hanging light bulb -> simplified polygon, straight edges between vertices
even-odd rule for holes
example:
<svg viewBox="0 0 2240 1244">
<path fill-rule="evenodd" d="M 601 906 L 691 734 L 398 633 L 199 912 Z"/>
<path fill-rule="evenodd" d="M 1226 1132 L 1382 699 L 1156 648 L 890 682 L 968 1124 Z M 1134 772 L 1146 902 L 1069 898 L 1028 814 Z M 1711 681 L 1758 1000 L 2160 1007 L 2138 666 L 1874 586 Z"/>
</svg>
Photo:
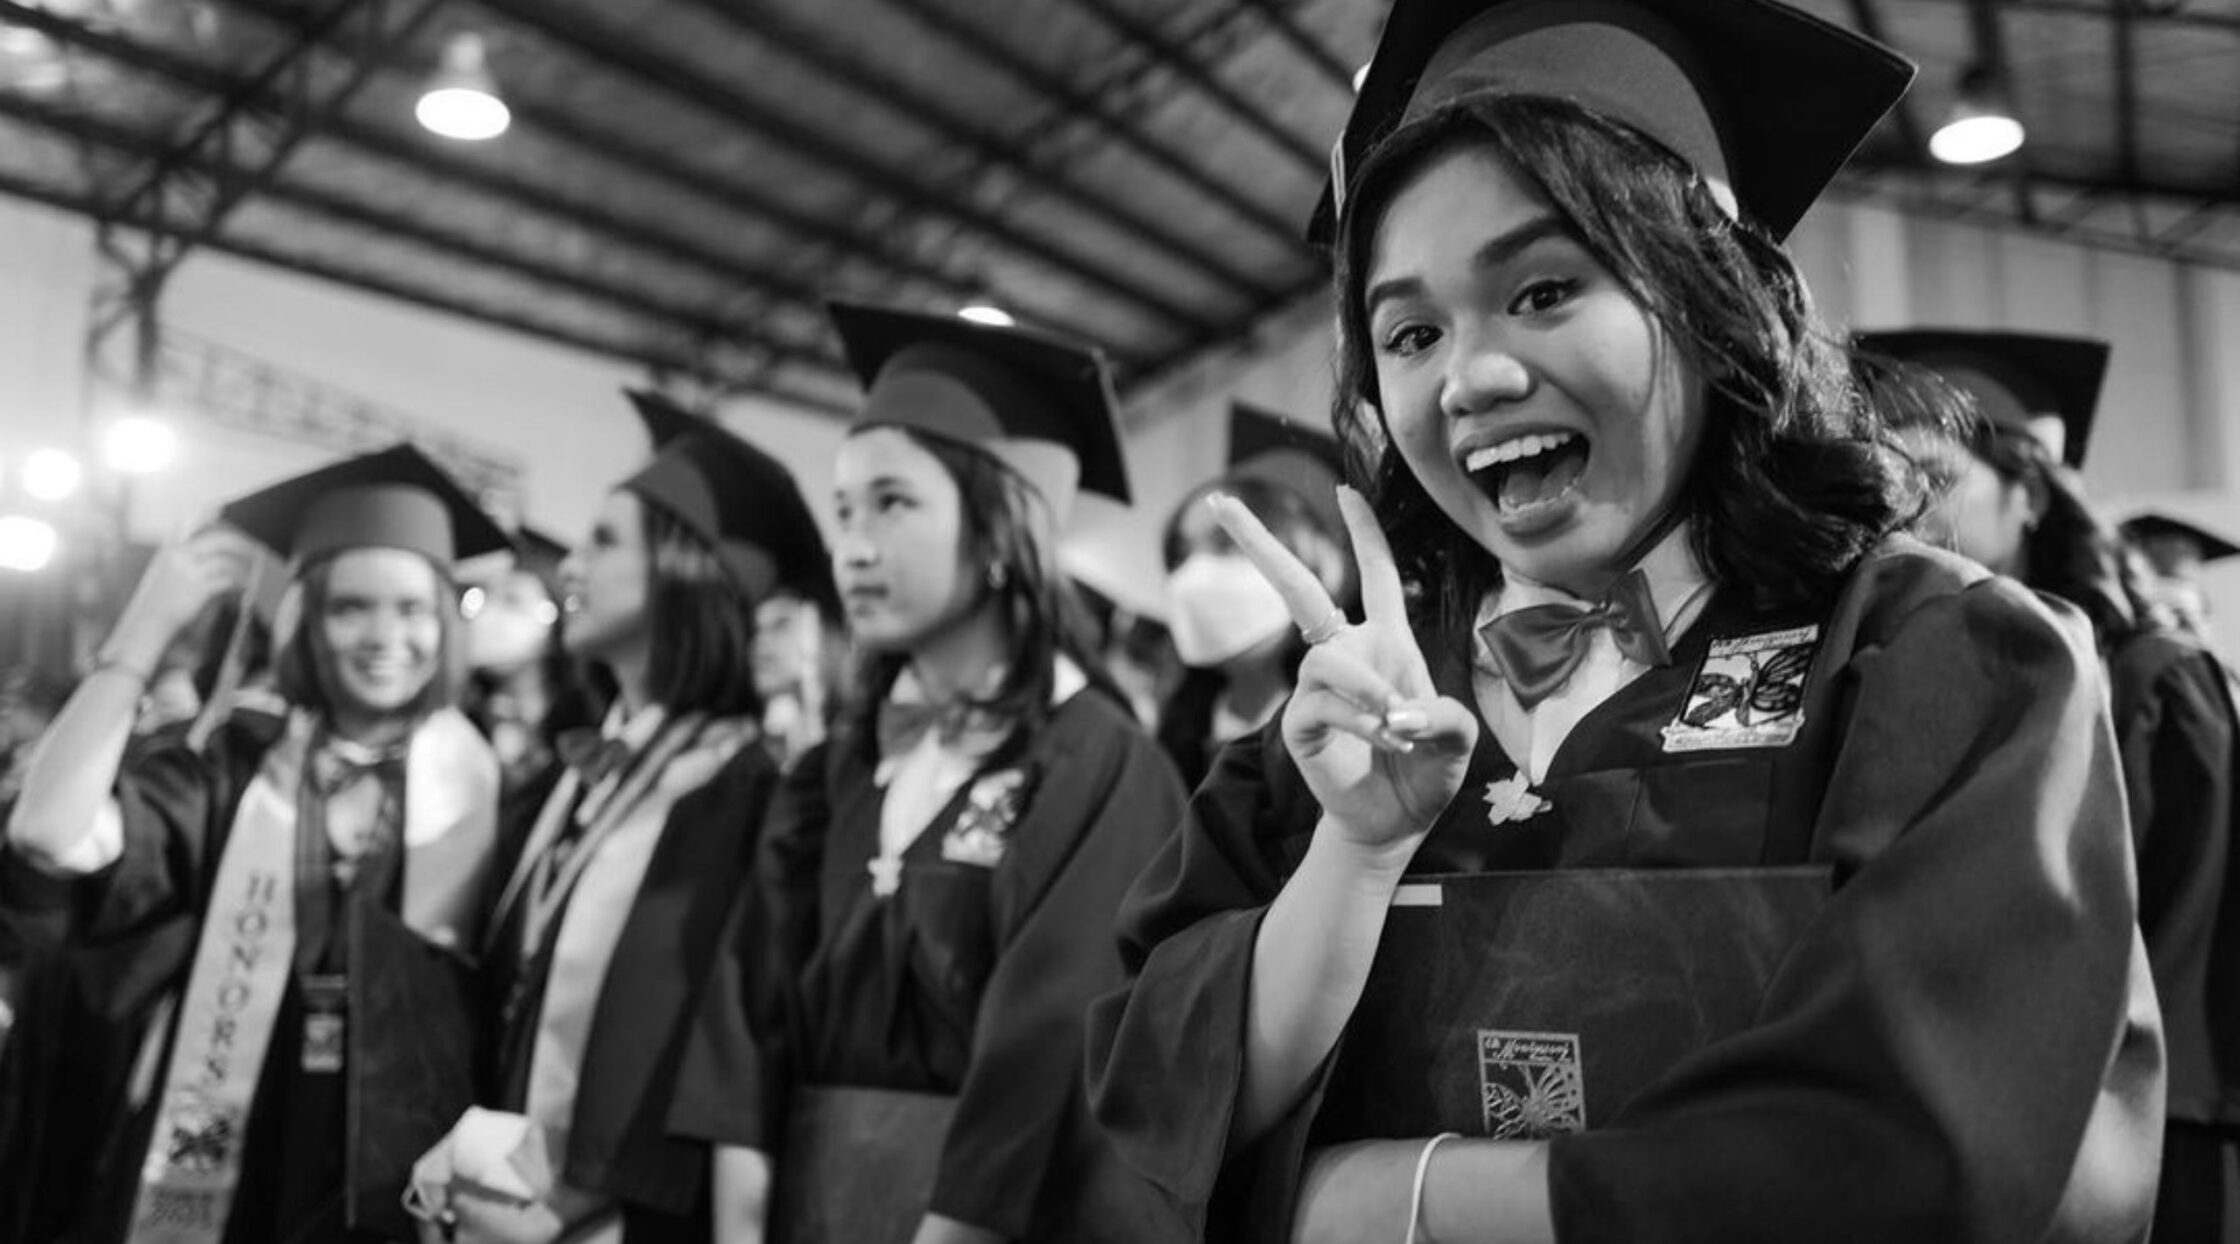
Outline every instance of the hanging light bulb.
<svg viewBox="0 0 2240 1244">
<path fill-rule="evenodd" d="M 2027 135 L 2016 115 L 2002 76 L 1981 63 L 1970 66 L 1960 77 L 1951 115 L 1929 140 L 1930 153 L 1942 163 L 1957 165 L 1983 164 L 2007 156 L 2021 147 Z"/>
<path fill-rule="evenodd" d="M 174 460 L 178 447 L 178 436 L 168 423 L 150 416 L 134 415 L 120 418 L 110 425 L 104 439 L 104 458 L 110 468 L 124 474 L 149 474 L 162 471 Z"/>
<path fill-rule="evenodd" d="M 510 111 L 498 95 L 494 79 L 487 68 L 485 47 L 479 35 L 464 31 L 452 37 L 445 49 L 443 62 L 416 105 L 415 116 L 425 128 L 438 135 L 464 141 L 483 141 L 504 133 L 510 124 Z"/>
<path fill-rule="evenodd" d="M 82 468 L 76 457 L 61 449 L 45 448 L 26 455 L 21 468 L 23 488 L 27 494 L 40 501 L 57 502 L 67 499 L 78 489 L 82 478 Z"/>
<path fill-rule="evenodd" d="M 1001 328 L 1013 327 L 1016 323 L 1015 318 L 1001 308 L 989 303 L 974 303 L 961 308 L 957 313 L 960 318 L 974 323 Z"/>
</svg>

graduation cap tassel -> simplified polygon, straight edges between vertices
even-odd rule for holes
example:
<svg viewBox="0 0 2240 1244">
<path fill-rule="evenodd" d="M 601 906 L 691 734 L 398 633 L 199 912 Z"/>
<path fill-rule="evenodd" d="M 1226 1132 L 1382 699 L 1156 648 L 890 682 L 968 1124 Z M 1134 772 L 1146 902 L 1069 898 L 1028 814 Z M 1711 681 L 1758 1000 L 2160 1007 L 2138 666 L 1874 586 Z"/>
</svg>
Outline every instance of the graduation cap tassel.
<svg viewBox="0 0 2240 1244">
<path fill-rule="evenodd" d="M 266 571 L 265 562 L 259 560 L 251 563 L 217 676 L 209 695 L 201 706 L 186 735 L 186 745 L 197 754 L 202 754 L 217 726 L 231 713 L 236 695 L 243 679 L 247 637 L 255 612 L 252 602 L 257 601 L 261 578 Z"/>
</svg>

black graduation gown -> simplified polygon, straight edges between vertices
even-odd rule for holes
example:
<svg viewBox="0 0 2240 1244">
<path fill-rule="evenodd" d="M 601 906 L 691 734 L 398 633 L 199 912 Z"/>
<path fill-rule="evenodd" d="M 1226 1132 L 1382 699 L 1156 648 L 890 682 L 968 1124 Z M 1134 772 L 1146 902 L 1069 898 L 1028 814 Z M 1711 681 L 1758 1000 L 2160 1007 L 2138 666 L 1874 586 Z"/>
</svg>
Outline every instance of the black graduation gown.
<svg viewBox="0 0 2240 1244">
<path fill-rule="evenodd" d="M 1556 1234 L 1563 1242 L 2131 1240 L 2142 1234 L 2153 1185 L 2162 1083 L 2155 1011 L 2137 935 L 2127 825 L 2099 669 L 2078 619 L 2058 619 L 2019 587 L 1902 538 L 1865 557 L 1828 608 L 1767 615 L 1722 590 L 1676 646 L 1673 666 L 1649 672 L 1583 718 L 1555 755 L 1542 789 L 1555 811 L 1494 827 L 1478 793 L 1516 770 L 1484 727 L 1467 782 L 1410 864 L 1415 874 L 1542 870 L 1827 867 L 1834 891 L 1773 972 L 1754 1023 L 1684 1059 L 1604 1126 L 1550 1140 L 1549 1179 Z M 1098 1113 L 1121 1149 L 1215 1239 L 1286 1240 L 1299 1164 L 1325 1103 L 1323 1092 L 1346 1075 L 1344 1044 L 1289 1119 L 1247 1153 L 1226 1151 L 1241 1071 L 1249 974 L 1260 915 L 1304 854 L 1319 812 L 1273 729 L 1225 750 L 1183 826 L 1131 894 L 1120 927 L 1135 981 L 1091 1011 L 1090 1075 Z M 1707 677 L 1713 640 L 1819 626 L 1809 665 L 1750 687 Z M 1665 751 L 1665 734 L 1740 694 L 1798 728 L 1787 745 Z M 1428 645 L 1443 691 L 1472 705 L 1465 649 Z"/>
<path fill-rule="evenodd" d="M 2109 655 L 2111 694 L 2139 864 L 2139 916 L 2163 1014 L 2169 1066 L 2169 1129 L 2155 1231 L 2156 1243 L 2231 1240 L 2240 1232 L 2240 1025 L 2240 855 L 2233 843 L 2240 775 L 2240 731 L 2224 669 L 2196 640 L 2171 631 L 2149 629 L 2119 644 Z"/>
<path fill-rule="evenodd" d="M 613 1197 L 622 1207 L 626 1242 L 707 1241 L 709 1145 L 667 1132 L 666 1115 L 704 983 L 727 950 L 722 934 L 727 913 L 745 881 L 778 771 L 759 745 L 749 741 L 704 784 L 673 803 L 608 967 L 587 1038 L 562 1176 L 572 1186 Z M 495 1019 L 494 1080 L 485 1104 L 516 1113 L 524 1107 L 551 943 L 562 923 L 556 918 L 538 955 L 520 956 L 522 905 L 517 904 L 492 931 L 489 976 Z"/>
<path fill-rule="evenodd" d="M 778 1150 L 791 1086 L 847 1086 L 953 1096 L 955 1103 L 927 1210 L 1019 1240 L 1157 1242 L 1180 1228 L 1143 1183 L 1120 1165 L 1087 1116 L 1081 1069 L 1083 1006 L 1122 978 L 1110 931 L 1124 891 L 1181 815 L 1182 793 L 1164 757 L 1121 708 L 1092 689 L 1068 698 L 1014 759 L 994 759 L 981 775 L 1023 774 L 1022 803 L 994 866 L 944 857 L 977 778 L 962 790 L 905 852 L 897 892 L 877 897 L 866 866 L 878 852 L 882 795 L 867 748 L 841 737 L 803 760 L 774 810 L 753 900 L 742 906 L 736 926 L 748 972 L 711 988 L 697 1053 L 671 1120 L 680 1130 L 731 1145 Z"/>
<path fill-rule="evenodd" d="M 117 788 L 126 848 L 115 865 L 62 884 L 61 946 L 40 974 L 31 1025 L 38 1038 L 8 1052 L 36 1099 L 16 1126 L 34 1139 L 6 1147 L 0 1195 L 19 1198 L 0 1218 L 28 1240 L 64 1239 L 83 1244 L 124 1239 L 154 1116 L 152 1100 L 135 1109 L 129 1101 L 133 1070 L 158 1015 L 171 1014 L 191 968 L 199 929 L 239 802 L 285 722 L 265 714 L 237 714 L 215 732 L 202 756 L 184 747 L 182 726 L 134 747 Z M 412 1164 L 472 1100 L 476 1004 L 471 964 L 455 950 L 428 943 L 402 923 L 393 886 L 380 902 L 351 900 L 336 909 L 351 984 L 348 1102 L 301 1071 L 302 1002 L 291 977 L 250 1113 L 242 1170 L 226 1235 L 233 1244 L 270 1244 L 278 1240 L 407 1239 L 414 1231 L 400 1204 Z M 174 1034 L 165 1032 L 154 1065 L 158 1085 Z M 361 1234 L 344 1235 L 345 1196 Z"/>
</svg>

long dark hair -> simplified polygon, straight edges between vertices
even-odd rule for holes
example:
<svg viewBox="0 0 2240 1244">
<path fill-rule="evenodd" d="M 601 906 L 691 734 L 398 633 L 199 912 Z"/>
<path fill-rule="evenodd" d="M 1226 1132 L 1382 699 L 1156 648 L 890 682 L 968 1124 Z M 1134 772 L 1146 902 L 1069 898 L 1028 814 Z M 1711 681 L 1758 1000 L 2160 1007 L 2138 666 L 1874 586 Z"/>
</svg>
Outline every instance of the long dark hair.
<svg viewBox="0 0 2240 1244">
<path fill-rule="evenodd" d="M 753 680 L 754 603 L 733 580 L 707 541 L 658 505 L 641 502 L 643 532 L 649 557 L 648 626 L 652 638 L 648 677 L 648 697 L 674 714 L 702 712 L 721 717 L 759 717 L 762 705 Z"/>
<path fill-rule="evenodd" d="M 1713 577 L 1767 608 L 1823 600 L 1856 560 L 1912 514 L 1921 491 L 1910 464 L 1849 381 L 1848 346 L 1821 325 L 1795 264 L 1777 242 L 1753 224 L 1729 217 L 1693 167 L 1642 133 L 1566 101 L 1530 96 L 1461 99 L 1393 132 L 1362 161 L 1336 247 L 1340 365 L 1333 417 L 1348 443 L 1350 474 L 1378 510 L 1405 578 L 1419 588 L 1430 622 L 1452 628 L 1466 627 L 1482 595 L 1501 581 L 1496 559 L 1438 508 L 1384 436 L 1364 301 L 1370 248 L 1396 190 L 1438 157 L 1467 147 L 1489 151 L 1546 198 L 1590 255 L 1617 279 L 1708 386 L 1702 447 L 1678 502 L 1693 520 L 1695 552 Z"/>
<path fill-rule="evenodd" d="M 976 708 L 1014 723 L 1014 744 L 1031 736 L 1051 715 L 1056 657 L 1064 655 L 1083 671 L 1093 688 L 1122 704 L 1126 702 L 1104 671 L 1090 639 L 1090 616 L 1059 570 L 1054 542 L 1054 520 L 1047 503 L 1026 480 L 991 456 L 944 439 L 896 429 L 939 461 L 959 488 L 963 525 L 959 565 L 981 570 L 981 589 L 996 600 L 1008 627 L 1013 658 L 999 687 Z M 907 653 L 866 650 L 860 660 L 856 692 L 845 715 L 850 731 L 867 746 L 875 736 L 872 719 L 910 658 Z"/>
<path fill-rule="evenodd" d="M 334 559 L 351 550 L 344 549 L 310 562 L 297 575 L 298 602 L 297 621 L 272 658 L 276 690 L 290 704 L 331 719 L 336 704 L 331 674 L 334 656 L 327 647 L 321 619 L 326 609 Z M 404 711 L 416 720 L 457 702 L 467 675 L 457 594 L 445 570 L 430 563 L 435 585 L 435 607 L 440 637 L 436 671 Z M 216 642 L 222 648 L 226 638 L 220 634 Z"/>
</svg>

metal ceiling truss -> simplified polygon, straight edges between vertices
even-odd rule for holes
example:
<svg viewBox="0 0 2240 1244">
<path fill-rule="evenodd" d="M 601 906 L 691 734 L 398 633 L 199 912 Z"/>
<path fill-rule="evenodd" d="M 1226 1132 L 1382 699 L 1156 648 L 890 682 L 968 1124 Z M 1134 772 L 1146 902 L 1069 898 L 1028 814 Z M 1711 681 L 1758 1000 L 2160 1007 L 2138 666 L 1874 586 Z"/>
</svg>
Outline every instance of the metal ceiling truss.
<svg viewBox="0 0 2240 1244">
<path fill-rule="evenodd" d="M 911 117 L 914 123 L 934 131 L 946 142 L 971 153 L 976 162 L 1008 169 L 1029 187 L 1103 222 L 1254 299 L 1270 293 L 1258 276 L 1236 265 L 1229 257 L 1166 222 L 1068 178 L 1061 166 L 1040 156 L 1031 146 L 1014 143 L 993 133 L 938 94 L 921 89 L 895 75 L 867 67 L 860 58 L 833 45 L 827 36 L 766 6 L 733 3 L 729 0 L 686 0 L 844 87 Z"/>
<path fill-rule="evenodd" d="M 1327 168 L 1326 154 L 1278 122 L 1262 108 L 1216 78 L 1189 49 L 1180 46 L 1153 25 L 1124 10 L 1112 0 L 1072 0 L 1077 5 L 1132 42 L 1144 48 L 1183 79 L 1268 140 L 1275 149 L 1289 156 L 1310 172 L 1319 173 Z"/>
<path fill-rule="evenodd" d="M 1079 88 L 1060 74 L 1039 65 L 934 0 L 888 0 L 977 59 L 1001 69 L 1045 99 L 1058 103 L 1068 121 L 1090 126 L 1276 241 L 1296 243 L 1300 230 L 1298 222 L 1250 198 L 1171 147 L 1154 139 L 1094 91 Z"/>
<path fill-rule="evenodd" d="M 1335 86 L 1352 94 L 1354 69 L 1348 66 L 1333 52 L 1308 32 L 1275 0 L 1245 0 L 1246 5 L 1261 16 L 1263 22 L 1300 56 L 1316 68 Z"/>
<path fill-rule="evenodd" d="M 1992 205 L 2008 183 L 1994 174 L 1962 179 L 1933 169 L 1886 167 L 1872 181 L 1853 170 L 1837 181 L 1838 196 L 1848 201 L 1883 204 L 1919 217 L 2021 229 L 2032 234 L 2145 257 L 2240 272 L 2240 248 L 2206 245 L 2197 238 L 2215 216 L 2240 219 L 2230 200 L 2177 197 L 2145 186 L 2109 187 L 2087 181 L 2039 176 L 2039 185 L 2069 191 L 2073 196 L 2059 213 L 2042 214 L 2034 221 L 2019 221 L 2012 212 Z M 2192 210 L 2167 227 L 2153 228 L 2151 208 L 2192 201 Z M 2111 208 L 2125 208 L 2124 228 L 2110 228 L 2093 223 Z"/>
<path fill-rule="evenodd" d="M 794 343 L 769 338 L 759 326 L 600 282 L 544 261 L 458 233 L 363 205 L 352 198 L 267 176 L 258 185 L 266 197 L 615 305 L 672 325 L 693 340 L 718 337 L 771 352 L 780 359 L 836 371 L 840 365 L 821 343 Z M 370 154 L 429 169 L 517 207 L 563 220 L 676 261 L 705 266 L 733 282 L 794 297 L 816 297 L 815 289 L 744 266 L 727 257 L 633 223 L 593 205 L 564 201 L 514 176 L 409 143 L 363 123 L 335 115 L 321 136 Z M 144 159 L 169 158 L 174 167 L 217 182 L 239 183 L 243 171 L 222 163 L 222 152 L 214 148 L 173 149 L 151 136 L 18 96 L 0 97 L 0 110 L 63 134 Z M 183 86 L 236 99 L 246 87 L 243 79 L 122 38 L 64 21 L 48 20 L 49 36 Z M 129 218 L 105 208 L 112 223 L 161 224 L 154 236 L 165 239 L 186 225 L 148 210 L 148 200 L 138 200 Z M 14 0 L 0 0 L 0 16 L 6 16 Z M 214 233 L 204 229 L 192 236 L 206 242 Z M 176 243 L 161 240 L 155 244 L 176 251 Z"/>
<path fill-rule="evenodd" d="M 720 80 L 669 62 L 630 41 L 621 29 L 563 13 L 551 0 L 475 0 L 476 4 L 542 36 L 585 59 L 620 72 L 652 90 L 715 115 L 736 128 L 808 161 L 839 171 L 910 212 L 955 221 L 1017 253 L 1025 255 L 1148 312 L 1159 321 L 1203 329 L 1212 327 L 1202 316 L 1087 253 L 1024 233 L 992 213 L 960 200 L 938 195 L 876 156 L 778 113 Z"/>
<path fill-rule="evenodd" d="M 432 17 L 443 0 L 335 0 L 316 13 L 311 25 L 320 35 L 355 26 L 364 56 L 338 75 L 322 73 L 315 61 L 316 37 L 293 40 L 219 98 L 210 112 L 174 142 L 149 154 L 145 166 L 120 193 L 102 193 L 96 244 L 115 266 L 114 280 L 97 282 L 87 348 L 89 357 L 99 357 L 114 334 L 127 323 L 139 325 L 136 373 L 148 372 L 155 348 L 154 305 L 167 278 L 194 248 L 216 235 L 237 205 L 272 184 L 301 143 L 340 111 L 372 77 L 384 55 L 412 37 Z M 162 228 L 119 231 L 120 221 L 154 221 Z"/>
</svg>

